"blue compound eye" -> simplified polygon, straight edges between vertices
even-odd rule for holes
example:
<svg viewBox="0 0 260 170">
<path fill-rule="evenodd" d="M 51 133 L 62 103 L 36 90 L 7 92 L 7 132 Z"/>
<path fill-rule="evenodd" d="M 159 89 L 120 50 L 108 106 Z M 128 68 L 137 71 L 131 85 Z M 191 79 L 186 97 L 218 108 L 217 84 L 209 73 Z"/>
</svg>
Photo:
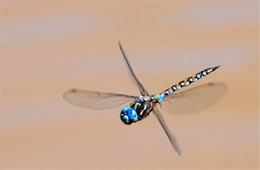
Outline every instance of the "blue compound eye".
<svg viewBox="0 0 260 170">
<path fill-rule="evenodd" d="M 120 115 L 122 116 L 120 116 L 122 121 L 126 124 L 131 124 L 131 123 L 128 116 L 123 114 Z"/>
<path fill-rule="evenodd" d="M 136 112 L 133 108 L 127 106 L 123 108 L 120 115 L 121 119 L 123 122 L 124 123 L 129 125 L 130 124 L 133 122 L 136 122 L 138 120 L 138 116 Z"/>
</svg>

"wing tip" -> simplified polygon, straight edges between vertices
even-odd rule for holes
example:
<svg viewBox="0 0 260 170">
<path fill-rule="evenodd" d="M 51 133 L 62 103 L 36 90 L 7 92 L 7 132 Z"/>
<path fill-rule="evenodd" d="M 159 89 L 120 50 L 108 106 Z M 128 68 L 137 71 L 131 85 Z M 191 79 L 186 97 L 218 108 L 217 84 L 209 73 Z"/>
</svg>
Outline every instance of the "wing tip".
<svg viewBox="0 0 260 170">
<path fill-rule="evenodd" d="M 73 93 L 74 93 L 78 91 L 76 88 L 72 88 L 67 91 Z"/>
<path fill-rule="evenodd" d="M 78 89 L 74 88 L 72 88 L 67 90 L 63 93 L 62 97 L 64 97 L 62 98 L 69 102 L 68 98 L 67 100 L 68 95 L 74 93 L 78 92 Z"/>
<path fill-rule="evenodd" d="M 121 47 L 122 49 L 121 43 L 118 39 L 118 44 L 121 50 Z"/>
<path fill-rule="evenodd" d="M 180 157 L 182 154 L 181 149 L 177 142 L 177 139 L 176 141 L 176 145 L 174 147 L 175 150 Z"/>
<path fill-rule="evenodd" d="M 182 154 L 180 150 L 178 150 L 177 153 L 180 157 Z"/>
<path fill-rule="evenodd" d="M 66 90 L 63 94 L 63 96 L 69 93 L 74 93 L 78 92 L 78 89 L 74 88 L 73 88 Z"/>
</svg>

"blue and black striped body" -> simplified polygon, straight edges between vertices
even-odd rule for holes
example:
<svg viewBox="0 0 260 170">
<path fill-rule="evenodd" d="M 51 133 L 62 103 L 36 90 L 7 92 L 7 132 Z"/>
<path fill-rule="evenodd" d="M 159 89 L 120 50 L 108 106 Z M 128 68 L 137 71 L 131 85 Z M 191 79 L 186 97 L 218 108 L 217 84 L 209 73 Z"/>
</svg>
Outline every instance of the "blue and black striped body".
<svg viewBox="0 0 260 170">
<path fill-rule="evenodd" d="M 158 93 L 154 95 L 150 96 L 142 96 L 136 97 L 136 98 L 130 105 L 123 108 L 120 115 L 122 122 L 128 125 L 134 122 L 140 121 L 141 120 L 149 115 L 149 114 L 157 104 L 160 104 L 163 100 L 163 99 L 169 95 L 170 95 L 184 87 L 189 85 L 195 82 L 209 74 L 219 68 L 219 66 L 215 66 L 217 67 L 211 67 L 197 73 L 192 76 L 185 79 L 186 80 L 181 81 L 167 89 L 161 93 Z"/>
</svg>

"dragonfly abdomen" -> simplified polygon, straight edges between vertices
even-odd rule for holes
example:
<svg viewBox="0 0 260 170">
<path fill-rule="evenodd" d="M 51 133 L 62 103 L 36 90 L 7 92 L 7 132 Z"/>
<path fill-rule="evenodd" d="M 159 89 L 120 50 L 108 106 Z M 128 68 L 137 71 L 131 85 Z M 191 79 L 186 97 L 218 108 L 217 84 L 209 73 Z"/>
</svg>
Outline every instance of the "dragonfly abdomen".
<svg viewBox="0 0 260 170">
<path fill-rule="evenodd" d="M 211 73 L 220 67 L 221 66 L 214 66 L 216 67 L 211 67 L 201 71 L 196 74 L 193 74 L 195 75 L 189 77 L 182 81 L 181 81 L 167 89 L 161 93 L 160 94 L 160 95 L 165 97 L 166 96 L 173 93 L 174 92 L 180 90 L 180 89 L 193 83 L 194 82 L 195 82 L 202 78 Z"/>
</svg>

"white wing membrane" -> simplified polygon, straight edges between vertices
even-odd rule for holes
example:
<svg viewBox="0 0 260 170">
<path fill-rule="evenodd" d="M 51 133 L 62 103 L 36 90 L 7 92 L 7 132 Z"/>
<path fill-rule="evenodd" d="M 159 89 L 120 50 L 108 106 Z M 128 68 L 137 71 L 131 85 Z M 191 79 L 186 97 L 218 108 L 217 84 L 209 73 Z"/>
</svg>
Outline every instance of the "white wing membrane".
<svg viewBox="0 0 260 170">
<path fill-rule="evenodd" d="M 209 106 L 214 103 L 222 97 L 223 97 L 227 90 L 228 89 L 226 84 L 217 82 L 213 82 L 215 83 L 209 83 L 198 86 L 182 92 L 174 93 L 173 94 L 166 97 L 165 98 L 161 104 L 162 109 L 170 113 L 183 113 L 194 112 L 198 112 L 205 109 Z"/>
<path fill-rule="evenodd" d="M 130 101 L 134 99 L 136 97 L 134 96 L 126 95 L 122 94 L 110 93 L 94 91 L 78 89 L 72 89 L 68 91 L 67 91 L 63 94 L 63 98 L 68 102 L 75 105 L 86 108 L 90 109 L 101 110 L 108 109 L 121 105 Z"/>
</svg>

